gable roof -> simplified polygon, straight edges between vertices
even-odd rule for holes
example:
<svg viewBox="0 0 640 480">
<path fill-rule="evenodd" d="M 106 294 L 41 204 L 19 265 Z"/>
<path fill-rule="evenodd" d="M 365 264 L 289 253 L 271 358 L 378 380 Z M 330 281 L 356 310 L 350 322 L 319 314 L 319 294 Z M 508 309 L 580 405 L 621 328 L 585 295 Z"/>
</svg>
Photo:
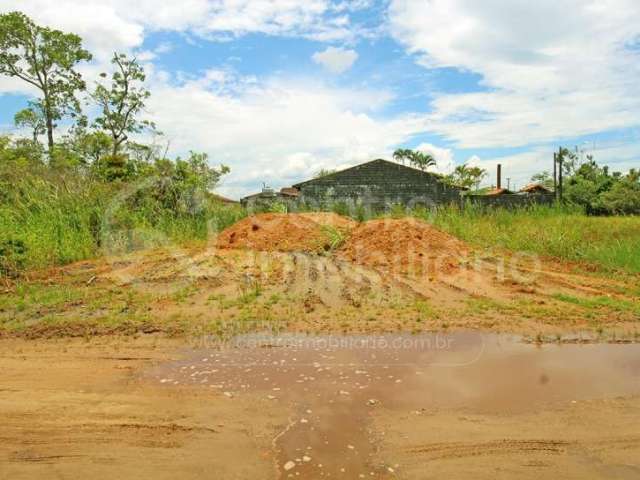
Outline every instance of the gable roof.
<svg viewBox="0 0 640 480">
<path fill-rule="evenodd" d="M 212 192 L 210 192 L 209 195 L 211 199 L 218 201 L 225 204 L 235 204 L 239 203 L 238 201 L 231 199 L 228 198 Z"/>
<path fill-rule="evenodd" d="M 533 183 L 524 187 L 519 191 L 521 192 L 530 193 L 534 192 L 551 193 L 551 190 L 543 185 L 539 183 Z"/>
<path fill-rule="evenodd" d="M 485 193 L 486 196 L 497 196 L 511 194 L 515 193 L 511 191 L 506 188 L 495 188 Z"/>
<path fill-rule="evenodd" d="M 415 175 L 421 175 L 430 180 L 442 181 L 443 176 L 436 173 L 424 171 L 397 163 L 382 159 L 377 159 L 367 162 L 351 167 L 323 176 L 294 184 L 293 187 L 298 189 L 302 186 L 314 183 L 323 183 L 324 181 L 338 177 L 346 173 L 374 166 L 386 166 Z M 455 189 L 460 187 L 451 187 Z"/>
<path fill-rule="evenodd" d="M 280 189 L 280 194 L 291 197 L 298 197 L 300 193 L 299 190 L 293 187 L 284 187 Z"/>
</svg>

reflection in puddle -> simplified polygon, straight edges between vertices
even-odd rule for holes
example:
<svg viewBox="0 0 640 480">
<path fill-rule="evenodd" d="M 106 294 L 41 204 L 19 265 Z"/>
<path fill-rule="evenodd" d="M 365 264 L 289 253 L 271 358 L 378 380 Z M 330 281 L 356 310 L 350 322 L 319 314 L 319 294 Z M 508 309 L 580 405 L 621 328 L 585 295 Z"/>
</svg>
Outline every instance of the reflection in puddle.
<svg viewBox="0 0 640 480">
<path fill-rule="evenodd" d="M 378 439 L 368 420 L 373 410 L 380 408 L 403 411 L 438 409 L 460 409 L 465 411 L 518 413 L 538 408 L 545 404 L 628 395 L 640 394 L 640 344 L 616 345 L 605 344 L 536 346 L 522 343 L 515 337 L 474 333 L 358 336 L 251 335 L 239 337 L 227 345 L 187 351 L 183 360 L 160 366 L 148 373 L 154 380 L 166 385 L 196 385 L 218 391 L 231 398 L 247 392 L 261 396 L 268 402 L 284 402 L 291 410 L 290 424 L 273 440 L 278 453 L 280 471 L 283 477 L 315 478 L 342 475 L 348 478 L 384 478 L 392 476 L 397 466 L 380 464 L 374 455 Z"/>
</svg>

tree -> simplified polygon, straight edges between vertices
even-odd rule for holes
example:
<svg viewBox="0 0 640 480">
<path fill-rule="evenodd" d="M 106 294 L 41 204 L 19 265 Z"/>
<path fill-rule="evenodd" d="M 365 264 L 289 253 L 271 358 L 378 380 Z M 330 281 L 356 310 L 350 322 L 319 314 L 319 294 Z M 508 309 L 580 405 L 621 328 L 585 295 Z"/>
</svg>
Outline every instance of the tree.
<svg viewBox="0 0 640 480">
<path fill-rule="evenodd" d="M 155 129 L 155 125 L 151 122 L 137 118 L 143 110 L 146 102 L 151 93 L 141 85 L 146 79 L 144 70 L 135 58 L 129 59 L 123 54 L 114 53 L 112 60 L 115 69 L 111 77 L 111 83 L 108 87 L 98 82 L 95 90 L 91 95 L 102 110 L 101 115 L 94 122 L 95 126 L 104 130 L 112 137 L 112 156 L 119 155 L 121 146 L 128 140 L 130 134 L 139 133 L 147 129 Z M 107 74 L 102 72 L 101 77 L 106 78 Z"/>
<path fill-rule="evenodd" d="M 477 190 L 480 183 L 487 175 L 487 171 L 479 167 L 469 167 L 466 163 L 461 165 L 456 166 L 453 173 L 447 176 L 446 180 L 449 184 L 461 187 L 468 188 L 475 186 Z"/>
<path fill-rule="evenodd" d="M 321 169 L 315 173 L 313 177 L 317 179 L 318 178 L 326 177 L 327 176 L 332 174 L 336 172 L 336 170 L 334 169 L 327 169 L 323 168 Z"/>
<path fill-rule="evenodd" d="M 478 190 L 480 184 L 483 179 L 487 177 L 488 173 L 487 170 L 477 166 L 476 167 L 472 167 L 468 169 L 468 175 L 472 180 L 472 185 L 475 185 L 476 190 Z"/>
<path fill-rule="evenodd" d="M 84 131 L 78 131 L 71 141 L 71 149 L 78 153 L 81 157 L 85 164 L 98 162 L 112 151 L 112 141 L 110 136 L 103 132 L 99 131 L 87 133 Z"/>
<path fill-rule="evenodd" d="M 80 114 L 80 105 L 75 93 L 85 89 L 85 84 L 80 75 L 74 68 L 79 62 L 91 60 L 91 54 L 82 48 L 82 42 L 79 36 L 37 25 L 25 15 L 18 11 L 0 15 L 0 74 L 18 78 L 39 90 L 41 97 L 34 103 L 42 113 L 46 130 L 48 148 L 51 154 L 54 146 L 54 134 L 55 122 L 68 115 L 74 117 Z"/>
<path fill-rule="evenodd" d="M 33 143 L 38 141 L 38 136 L 44 134 L 46 131 L 46 124 L 41 111 L 37 107 L 37 105 L 32 105 L 16 113 L 14 117 L 14 124 L 19 128 L 27 128 L 31 130 Z"/>
<path fill-rule="evenodd" d="M 550 190 L 554 190 L 554 182 L 551 174 L 547 170 L 539 173 L 534 174 L 531 178 L 531 182 L 541 185 Z"/>
<path fill-rule="evenodd" d="M 222 165 L 217 168 L 209 166 L 207 153 L 190 152 L 189 158 L 185 160 L 178 158 L 173 162 L 167 158 L 156 159 L 153 172 L 157 178 L 153 186 L 153 191 L 156 199 L 163 207 L 174 212 L 193 214 L 197 212 L 207 192 L 211 191 L 218 183 L 221 177 L 230 171 L 229 167 Z"/>
<path fill-rule="evenodd" d="M 576 168 L 574 164 L 569 171 L 572 175 L 567 177 L 564 186 L 564 198 L 570 203 L 584 207 L 588 213 L 606 213 L 606 209 L 602 206 L 602 194 L 611 190 L 615 183 L 619 182 L 620 174 L 616 173 L 610 175 L 607 167 L 600 167 L 593 159 L 581 164 Z"/>
<path fill-rule="evenodd" d="M 407 149 L 396 149 L 393 154 L 393 158 L 397 161 L 401 162 L 404 166 L 405 161 L 408 160 L 411 154 L 411 150 Z"/>
<path fill-rule="evenodd" d="M 411 164 L 423 171 L 429 168 L 428 167 L 437 165 L 434 158 L 431 154 L 418 151 L 411 151 L 409 158 Z"/>
<path fill-rule="evenodd" d="M 409 160 L 409 164 L 424 171 L 429 167 L 436 165 L 436 161 L 430 154 L 412 150 L 410 149 L 398 149 L 393 152 L 393 157 L 396 161 L 400 161 L 404 165 L 405 161 Z"/>
<path fill-rule="evenodd" d="M 621 178 L 612 185 L 611 189 L 602 194 L 600 200 L 602 206 L 608 213 L 617 214 L 640 214 L 640 171 L 632 168 L 627 175 Z"/>
</svg>

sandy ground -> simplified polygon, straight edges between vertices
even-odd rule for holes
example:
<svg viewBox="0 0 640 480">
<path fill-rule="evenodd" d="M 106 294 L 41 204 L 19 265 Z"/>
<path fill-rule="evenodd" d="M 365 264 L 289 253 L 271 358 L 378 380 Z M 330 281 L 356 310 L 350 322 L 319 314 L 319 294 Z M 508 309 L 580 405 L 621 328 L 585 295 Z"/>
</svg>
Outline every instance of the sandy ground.
<svg viewBox="0 0 640 480">
<path fill-rule="evenodd" d="M 640 479 L 640 436 L 637 426 L 640 419 L 640 399 L 636 397 L 588 401 L 551 408 L 540 408 L 528 413 L 516 414 L 484 414 L 455 411 L 418 411 L 399 415 L 381 411 L 376 419 L 377 428 L 385 434 L 380 457 L 400 465 L 398 478 L 419 480 L 440 478 L 477 479 L 538 479 L 542 478 L 583 479 Z"/>
<path fill-rule="evenodd" d="M 400 478 L 405 479 L 448 478 L 571 478 L 631 479 L 640 477 L 640 396 L 628 392 L 638 388 L 638 355 L 611 359 L 611 364 L 631 357 L 633 381 L 617 384 L 606 370 L 585 378 L 581 388 L 562 378 L 576 378 L 575 371 L 559 377 L 549 373 L 552 396 L 538 398 L 511 377 L 487 363 L 464 372 L 476 382 L 464 380 L 471 404 L 451 395 L 454 372 L 446 371 L 412 389 L 412 373 L 399 363 L 397 369 L 358 363 L 356 358 L 335 356 L 332 375 L 313 374 L 313 383 L 300 382 L 297 371 L 272 368 L 279 351 L 258 351 L 271 378 L 283 388 L 241 388 L 240 383 L 253 383 L 267 371 L 240 365 L 242 376 L 226 375 L 228 392 L 186 380 L 201 372 L 203 354 L 180 341 L 147 337 L 136 339 L 51 340 L 47 341 L 1 340 L 0 367 L 4 373 L 0 397 L 0 415 L 4 421 L 0 436 L 0 478 L 222 478 L 226 479 L 285 478 Z M 519 368 L 523 379 L 537 372 L 524 357 Z M 504 389 L 493 387 L 485 368 L 492 369 Z M 365 373 L 373 379 L 369 389 L 357 390 Z M 435 402 L 428 389 L 450 392 Z M 301 367 L 317 371 L 307 358 L 301 357 Z M 385 375 L 375 383 L 375 368 L 384 368 Z M 596 378 L 608 379 L 600 392 Z M 153 379 L 169 376 L 171 384 Z M 288 472 L 284 467 L 289 461 L 296 465 Z M 615 349 L 636 347 L 611 345 Z M 490 401 L 478 402 L 486 394 Z M 490 389 L 480 388 L 489 381 Z"/>
<path fill-rule="evenodd" d="M 573 338 L 585 333 L 602 341 L 639 340 L 640 278 L 636 275 L 607 276 L 574 272 L 568 265 L 494 255 L 479 255 L 470 263 L 452 271 L 422 272 L 394 272 L 382 267 L 357 264 L 335 256 L 320 256 L 294 252 L 264 252 L 205 248 L 190 250 L 156 250 L 83 262 L 46 272 L 36 272 L 26 284 L 0 292 L 0 335 L 34 338 L 62 336 L 85 336 L 158 332 L 186 336 L 200 333 L 231 334 L 267 326 L 310 332 L 356 332 L 433 331 L 451 329 L 475 329 L 526 334 L 537 341 L 555 341 L 564 336 Z"/>
<path fill-rule="evenodd" d="M 147 365 L 172 358 L 177 346 L 169 341 L 104 339 L 100 341 L 1 342 L 0 366 L 3 376 L 0 392 L 0 415 L 2 422 L 0 433 L 0 479 L 62 478 L 147 478 L 164 479 L 187 478 L 214 478 L 235 479 L 274 478 L 276 473 L 271 451 L 272 437 L 282 421 L 275 407 L 266 416 L 262 403 L 246 396 L 237 400 L 177 385 L 170 390 L 136 380 L 136 373 Z"/>
<path fill-rule="evenodd" d="M 284 252 L 229 248 L 235 242 L 277 244 L 282 239 L 278 219 L 256 226 L 249 220 L 229 232 L 225 249 L 212 245 L 167 248 L 87 261 L 43 272 L 31 272 L 27 278 L 0 291 L 0 420 L 0 478 L 219 478 L 223 479 L 336 478 L 640 478 L 640 344 L 639 275 L 606 275 L 543 259 L 470 249 L 424 225 L 390 223 L 376 239 L 365 226 L 354 227 L 340 218 L 307 216 L 295 239 L 304 246 L 308 232 L 323 236 L 320 255 L 290 250 L 292 243 L 283 243 Z M 470 348 L 485 343 L 465 340 L 439 363 L 469 365 L 461 370 L 433 370 L 426 379 L 393 356 L 390 366 L 369 357 L 371 351 L 327 353 L 270 348 L 241 352 L 241 361 L 228 362 L 223 369 L 211 367 L 218 354 L 199 350 L 194 340 L 214 340 L 266 329 L 277 332 L 344 333 L 509 332 L 524 335 L 526 340 L 542 346 L 518 344 L 512 352 L 501 340 L 477 362 Z M 341 250 L 326 250 L 325 246 L 353 227 L 355 233 Z M 431 351 L 416 358 L 431 358 Z"/>
</svg>

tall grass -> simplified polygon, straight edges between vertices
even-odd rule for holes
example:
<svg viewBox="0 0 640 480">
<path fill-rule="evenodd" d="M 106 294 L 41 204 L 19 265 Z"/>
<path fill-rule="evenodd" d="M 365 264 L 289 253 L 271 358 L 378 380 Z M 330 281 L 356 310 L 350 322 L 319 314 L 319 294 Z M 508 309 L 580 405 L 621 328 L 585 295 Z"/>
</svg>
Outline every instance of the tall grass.
<svg viewBox="0 0 640 480">
<path fill-rule="evenodd" d="M 467 205 L 464 209 L 453 206 L 439 208 L 433 211 L 417 210 L 413 214 L 470 243 L 485 247 L 496 247 L 509 249 L 515 251 L 526 251 L 567 260 L 592 263 L 612 270 L 621 269 L 636 273 L 640 272 L 640 217 L 634 216 L 597 217 L 585 215 L 580 209 L 557 206 L 533 206 L 516 210 L 498 209 L 483 209 Z"/>
<path fill-rule="evenodd" d="M 112 212 L 113 200 L 124 186 L 93 181 L 74 176 L 63 178 L 49 178 L 38 171 L 38 174 L 5 179 L 0 198 L 0 275 L 18 276 L 24 270 L 54 266 L 99 256 L 107 250 L 120 252 L 140 248 L 145 248 L 172 243 L 185 243 L 207 239 L 212 232 L 225 228 L 246 214 L 239 206 L 226 206 L 207 200 L 193 213 L 180 214 L 158 207 L 157 203 L 147 202 L 133 209 L 125 202 Z"/>
</svg>

